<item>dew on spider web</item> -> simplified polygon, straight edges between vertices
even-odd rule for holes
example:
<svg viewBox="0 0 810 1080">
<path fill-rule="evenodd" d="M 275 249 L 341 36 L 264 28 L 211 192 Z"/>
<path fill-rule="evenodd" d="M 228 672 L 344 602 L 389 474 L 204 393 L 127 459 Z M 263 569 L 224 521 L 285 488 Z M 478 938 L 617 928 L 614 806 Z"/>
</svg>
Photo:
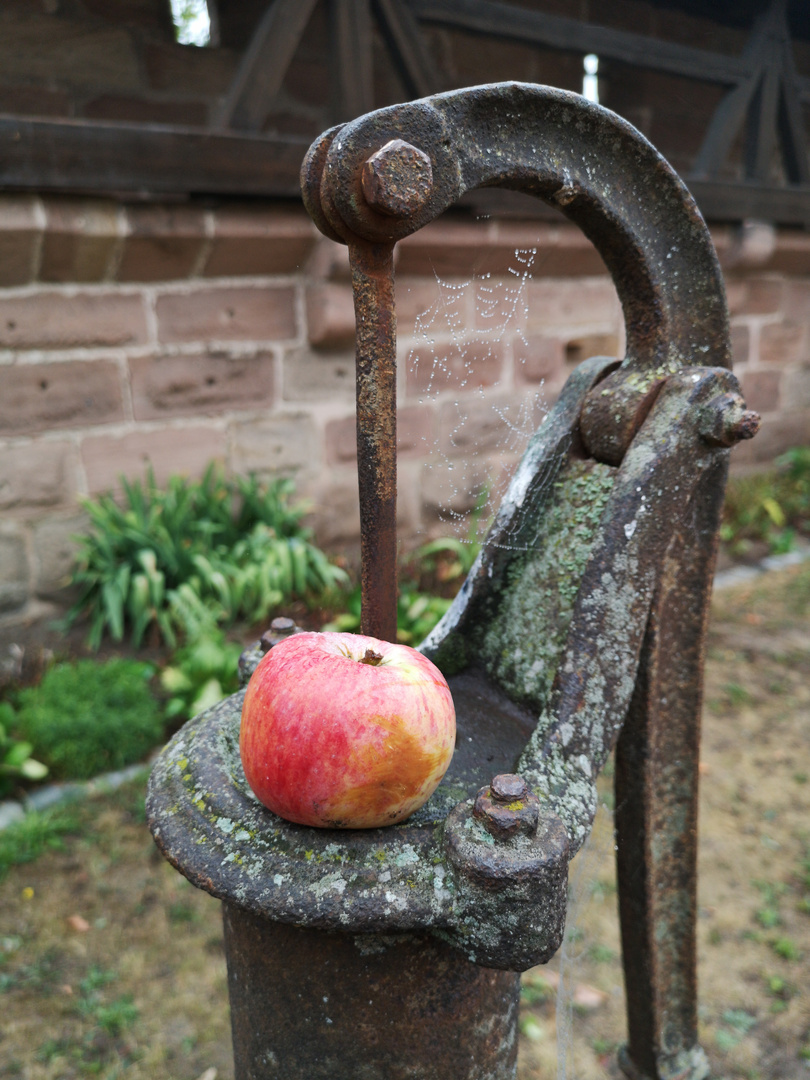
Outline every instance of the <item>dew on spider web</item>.
<svg viewBox="0 0 810 1080">
<path fill-rule="evenodd" d="M 548 409 L 549 402 L 543 382 L 533 383 L 522 377 L 522 357 L 529 348 L 526 326 L 529 307 L 528 288 L 539 259 L 537 248 L 516 249 L 505 273 L 479 272 L 463 281 L 451 281 L 435 275 L 435 299 L 416 319 L 406 363 L 408 389 L 416 388 L 417 404 L 433 408 L 438 418 L 438 433 L 423 437 L 427 474 L 432 474 L 429 499 L 435 517 L 425 530 L 453 535 L 460 543 L 481 544 L 506 492 L 514 469 Z M 549 469 L 548 484 L 553 483 L 556 468 Z"/>
</svg>

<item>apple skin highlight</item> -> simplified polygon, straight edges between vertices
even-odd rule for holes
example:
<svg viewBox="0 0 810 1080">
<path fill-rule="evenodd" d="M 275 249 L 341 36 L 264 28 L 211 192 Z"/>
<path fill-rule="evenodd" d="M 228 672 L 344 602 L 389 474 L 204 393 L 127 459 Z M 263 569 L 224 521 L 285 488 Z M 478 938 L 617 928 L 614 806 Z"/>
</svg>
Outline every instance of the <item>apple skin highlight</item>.
<svg viewBox="0 0 810 1080">
<path fill-rule="evenodd" d="M 353 633 L 299 633 L 275 645 L 257 666 L 246 691 L 240 731 L 240 753 L 248 784 L 261 802 L 279 816 L 298 824 L 331 828 L 374 828 L 403 821 L 427 801 L 441 780 L 451 760 L 455 743 L 455 710 L 447 682 L 431 660 L 409 647 Z"/>
</svg>

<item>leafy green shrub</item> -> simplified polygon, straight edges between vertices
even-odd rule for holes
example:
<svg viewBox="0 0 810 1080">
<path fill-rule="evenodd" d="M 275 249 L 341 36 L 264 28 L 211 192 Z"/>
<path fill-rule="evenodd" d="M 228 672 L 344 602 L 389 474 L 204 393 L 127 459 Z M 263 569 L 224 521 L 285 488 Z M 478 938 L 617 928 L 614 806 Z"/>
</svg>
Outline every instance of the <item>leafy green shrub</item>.
<svg viewBox="0 0 810 1080">
<path fill-rule="evenodd" d="M 171 664 L 164 668 L 160 675 L 161 686 L 170 696 L 166 705 L 166 717 L 187 719 L 198 714 L 239 688 L 239 673 L 238 669 L 241 646 L 234 642 L 228 642 L 209 611 L 192 597 L 185 596 L 188 606 L 183 615 L 188 631 L 186 643 L 174 653 Z"/>
<path fill-rule="evenodd" d="M 17 780 L 41 780 L 48 774 L 48 767 L 31 757 L 33 747 L 31 743 L 14 738 L 7 730 L 15 721 L 14 711 L 9 702 L 0 702 L 0 796 L 7 794 Z"/>
<path fill-rule="evenodd" d="M 310 532 L 300 524 L 306 507 L 290 503 L 293 483 L 283 478 L 264 485 L 254 477 L 227 480 L 212 466 L 199 482 L 172 476 L 164 490 L 158 487 L 150 470 L 144 484 L 122 480 L 123 506 L 109 494 L 83 503 L 92 523 L 88 534 L 79 538 L 79 560 L 71 580 L 81 593 L 67 617 L 69 623 L 82 615 L 90 616 L 90 645 L 97 648 L 105 631 L 120 641 L 128 627 L 132 643 L 137 646 L 153 626 L 171 646 L 177 643 L 177 630 L 186 630 L 183 618 L 191 594 L 211 609 L 217 622 L 226 623 L 241 617 L 253 622 L 264 619 L 270 610 L 290 599 L 318 595 L 345 582 L 347 576 L 310 542 Z M 186 598 L 177 594 L 185 586 Z"/>
<path fill-rule="evenodd" d="M 776 470 L 731 479 L 727 490 L 720 535 L 734 556 L 744 556 L 754 542 L 766 542 L 773 554 L 791 550 L 799 534 L 810 535 L 810 447 L 793 448 L 776 460 Z"/>
<path fill-rule="evenodd" d="M 21 690 L 17 696 L 18 710 L 15 721 L 15 729 L 36 748 L 57 778 L 86 779 L 108 770 L 117 769 L 138 761 L 162 739 L 163 727 L 161 708 L 147 685 L 154 671 L 149 665 L 131 660 L 114 659 L 102 664 L 89 660 L 55 665 L 47 671 L 39 685 Z"/>
</svg>

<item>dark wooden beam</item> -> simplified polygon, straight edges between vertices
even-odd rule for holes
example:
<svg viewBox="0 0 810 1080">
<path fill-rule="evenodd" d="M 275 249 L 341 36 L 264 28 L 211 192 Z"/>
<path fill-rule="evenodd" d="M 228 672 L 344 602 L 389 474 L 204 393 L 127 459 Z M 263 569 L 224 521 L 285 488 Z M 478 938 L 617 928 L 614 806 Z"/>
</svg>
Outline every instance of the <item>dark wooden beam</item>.
<svg viewBox="0 0 810 1080">
<path fill-rule="evenodd" d="M 777 113 L 780 91 L 780 77 L 778 66 L 779 52 L 769 42 L 763 60 L 763 74 L 751 103 L 747 119 L 744 158 L 746 179 L 762 184 L 768 181 L 776 143 L 777 127 Z"/>
<path fill-rule="evenodd" d="M 374 8 L 381 31 L 407 91 L 411 97 L 425 97 L 439 90 L 435 61 L 430 56 L 422 38 L 418 23 L 406 3 L 401 0 L 374 0 Z"/>
<path fill-rule="evenodd" d="M 270 0 L 267 10 L 260 21 L 246 50 L 223 102 L 214 117 L 213 127 L 220 129 L 234 129 L 248 131 L 260 131 L 274 99 L 278 93 L 291 61 L 315 6 L 316 0 Z"/>
<path fill-rule="evenodd" d="M 66 191 L 166 194 L 205 193 L 260 196 L 300 196 L 299 170 L 310 140 L 305 138 L 255 136 L 247 134 L 208 132 L 201 129 L 94 121 L 48 120 L 0 115 L 0 188 Z"/>
<path fill-rule="evenodd" d="M 696 179 L 692 180 L 687 177 L 686 182 L 706 220 L 718 222 L 737 222 L 749 219 L 765 221 L 778 225 L 810 228 L 810 186 L 769 187 L 753 184 L 738 184 Z"/>
<path fill-rule="evenodd" d="M 374 109 L 373 65 L 373 49 L 370 0 L 330 0 L 330 12 L 334 50 L 333 57 L 333 78 L 336 84 L 336 112 L 335 119 L 339 122 L 346 122 Z"/>
<path fill-rule="evenodd" d="M 454 28 L 563 50 L 590 53 L 647 69 L 655 69 L 707 82 L 733 86 L 751 73 L 748 61 L 739 58 L 563 17 L 555 16 L 489 0 L 411 0 L 411 8 L 420 21 L 440 24 Z"/>
</svg>

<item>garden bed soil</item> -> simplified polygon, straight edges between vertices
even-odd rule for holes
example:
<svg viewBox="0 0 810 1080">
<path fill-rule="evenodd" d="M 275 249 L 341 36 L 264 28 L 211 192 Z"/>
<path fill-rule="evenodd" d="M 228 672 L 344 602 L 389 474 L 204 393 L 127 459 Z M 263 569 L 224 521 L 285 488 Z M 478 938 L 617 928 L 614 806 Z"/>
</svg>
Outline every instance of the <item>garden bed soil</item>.
<svg viewBox="0 0 810 1080">
<path fill-rule="evenodd" d="M 796 1080 L 810 1071 L 810 563 L 720 593 L 715 599 L 707 663 L 701 793 L 699 926 L 700 1034 L 716 1080 Z M 60 812 L 73 818 L 62 850 L 50 850 L 31 863 L 12 867 L 0 884 L 0 1077 L 57 1080 L 94 1076 L 140 1080 L 231 1080 L 233 1074 L 219 904 L 187 883 L 159 857 L 143 822 L 143 780 Z M 610 778 L 600 780 L 603 802 L 593 837 L 572 867 L 572 904 L 563 956 L 525 976 L 518 1080 L 587 1079 L 619 1076 L 614 1054 L 625 1027 L 616 909 Z M 558 1073 L 557 1034 L 569 1053 Z"/>
</svg>

